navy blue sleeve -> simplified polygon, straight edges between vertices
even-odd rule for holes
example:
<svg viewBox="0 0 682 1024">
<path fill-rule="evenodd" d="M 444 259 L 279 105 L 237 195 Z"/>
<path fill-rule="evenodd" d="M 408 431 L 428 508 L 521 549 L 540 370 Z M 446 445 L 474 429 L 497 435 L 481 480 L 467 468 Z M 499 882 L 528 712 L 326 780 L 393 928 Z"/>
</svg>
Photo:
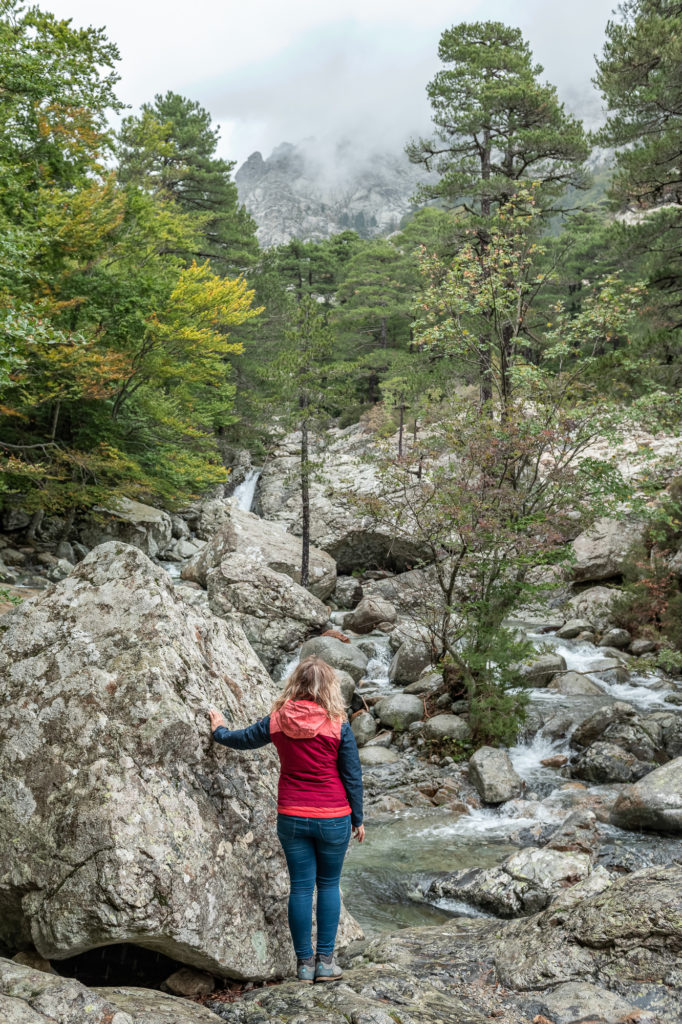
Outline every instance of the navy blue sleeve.
<svg viewBox="0 0 682 1024">
<path fill-rule="evenodd" d="M 222 726 L 217 727 L 212 734 L 215 741 L 231 748 L 243 750 L 259 748 L 271 742 L 270 729 L 270 716 L 268 715 L 246 728 L 235 730 L 230 730 Z"/>
<path fill-rule="evenodd" d="M 363 821 L 363 793 L 362 770 L 356 741 L 348 720 L 342 725 L 338 755 L 338 764 L 339 774 L 343 783 L 351 810 L 351 822 L 353 826 L 360 826 Z"/>
</svg>

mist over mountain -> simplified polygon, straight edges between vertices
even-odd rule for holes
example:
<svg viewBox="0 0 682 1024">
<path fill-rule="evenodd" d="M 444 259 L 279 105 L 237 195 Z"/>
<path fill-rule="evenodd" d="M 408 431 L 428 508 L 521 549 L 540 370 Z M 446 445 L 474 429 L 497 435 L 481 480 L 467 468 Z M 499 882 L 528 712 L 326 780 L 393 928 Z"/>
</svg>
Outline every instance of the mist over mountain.
<svg viewBox="0 0 682 1024">
<path fill-rule="evenodd" d="M 266 159 L 256 150 L 235 174 L 240 199 L 258 224 L 257 236 L 261 246 L 268 247 L 286 242 L 295 237 L 304 240 L 324 239 L 344 230 L 353 230 L 365 238 L 385 236 L 398 229 L 404 217 L 416 208 L 413 198 L 420 182 L 430 180 L 424 168 L 411 164 L 401 150 L 371 150 L 356 145 L 345 139 L 335 144 L 322 144 L 312 138 L 298 144 L 282 143 Z"/>
</svg>

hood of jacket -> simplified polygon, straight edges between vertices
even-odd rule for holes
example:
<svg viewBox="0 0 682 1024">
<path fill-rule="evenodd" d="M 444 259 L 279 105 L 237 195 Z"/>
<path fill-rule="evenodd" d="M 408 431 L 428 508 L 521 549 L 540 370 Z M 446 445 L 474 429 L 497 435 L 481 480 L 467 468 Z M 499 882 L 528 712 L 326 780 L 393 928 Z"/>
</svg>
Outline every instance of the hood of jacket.
<svg viewBox="0 0 682 1024">
<path fill-rule="evenodd" d="M 310 739 L 321 733 L 328 733 L 333 725 L 330 721 L 324 708 L 314 702 L 305 700 L 289 700 L 276 712 L 280 728 L 288 736 L 295 739 Z"/>
</svg>

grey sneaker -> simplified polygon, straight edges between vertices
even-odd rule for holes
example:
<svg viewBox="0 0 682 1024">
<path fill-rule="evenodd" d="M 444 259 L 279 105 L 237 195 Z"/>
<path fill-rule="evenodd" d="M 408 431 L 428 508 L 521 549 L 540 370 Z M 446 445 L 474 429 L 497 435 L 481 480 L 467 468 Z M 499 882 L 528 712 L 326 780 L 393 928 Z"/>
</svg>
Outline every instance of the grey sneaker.
<svg viewBox="0 0 682 1024">
<path fill-rule="evenodd" d="M 310 958 L 304 960 L 300 959 L 297 959 L 297 977 L 298 981 L 306 983 L 312 983 L 315 977 L 315 958 L 311 956 Z"/>
<path fill-rule="evenodd" d="M 323 954 L 318 954 L 316 958 L 314 976 L 315 982 L 324 981 L 331 981 L 340 978 L 343 974 L 343 972 L 334 959 L 334 954 L 332 953 L 327 955 Z"/>
</svg>

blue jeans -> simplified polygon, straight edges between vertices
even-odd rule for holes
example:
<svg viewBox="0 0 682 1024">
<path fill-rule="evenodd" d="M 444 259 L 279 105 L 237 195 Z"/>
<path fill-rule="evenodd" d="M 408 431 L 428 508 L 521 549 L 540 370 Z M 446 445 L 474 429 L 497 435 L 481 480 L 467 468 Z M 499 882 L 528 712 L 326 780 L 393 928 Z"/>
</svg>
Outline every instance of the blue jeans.
<svg viewBox="0 0 682 1024">
<path fill-rule="evenodd" d="M 312 909 L 314 888 L 317 884 L 317 954 L 329 954 L 333 952 L 340 913 L 340 875 L 351 832 L 350 815 L 333 818 L 311 818 L 277 814 L 277 833 L 286 858 L 291 884 L 288 908 L 288 921 L 295 951 L 298 959 L 307 959 L 313 956 L 312 941 Z"/>
</svg>

